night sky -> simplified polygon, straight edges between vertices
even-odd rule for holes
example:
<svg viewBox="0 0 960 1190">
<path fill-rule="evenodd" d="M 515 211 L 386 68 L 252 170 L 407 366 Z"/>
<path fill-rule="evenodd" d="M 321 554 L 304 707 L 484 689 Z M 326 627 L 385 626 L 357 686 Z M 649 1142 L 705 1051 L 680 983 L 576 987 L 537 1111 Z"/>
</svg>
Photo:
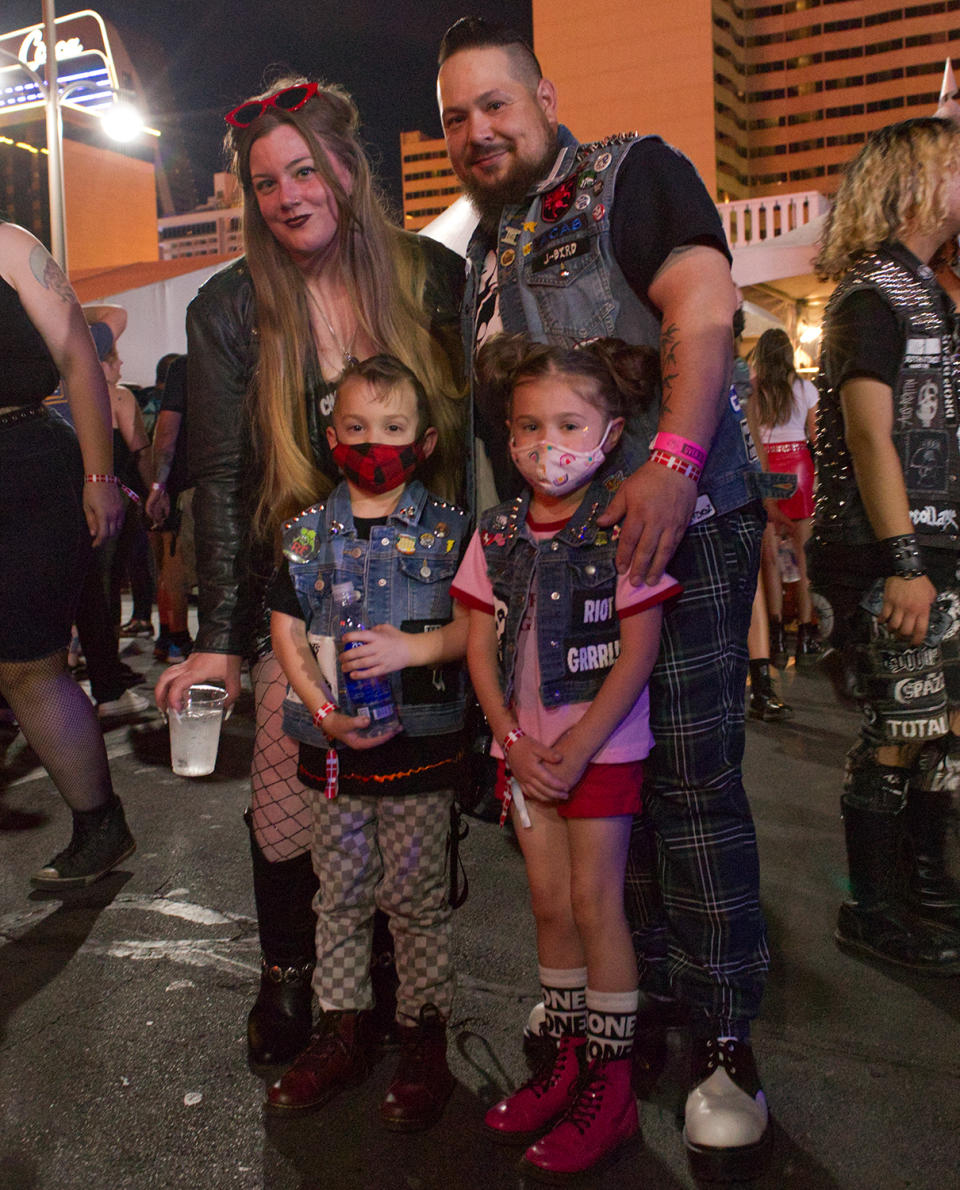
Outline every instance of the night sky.
<svg viewBox="0 0 960 1190">
<path fill-rule="evenodd" d="M 400 207 L 399 133 L 403 129 L 419 129 L 431 135 L 441 135 L 435 99 L 436 51 L 443 32 L 457 18 L 471 13 L 506 22 L 530 36 L 531 20 L 529 0 L 410 0 L 392 3 L 387 0 L 299 0 L 103 0 L 87 4 L 57 0 L 57 17 L 90 7 L 119 29 L 150 97 L 150 120 L 164 132 L 178 127 L 192 167 L 199 200 L 211 193 L 211 173 L 223 167 L 220 149 L 224 129 L 222 114 L 262 87 L 265 72 L 278 66 L 345 85 L 359 105 L 365 138 L 383 186 Z M 41 0 L 2 0 L 0 22 L 4 33 L 41 21 Z M 157 49 L 167 68 L 169 87 L 160 86 L 155 67 Z"/>
</svg>

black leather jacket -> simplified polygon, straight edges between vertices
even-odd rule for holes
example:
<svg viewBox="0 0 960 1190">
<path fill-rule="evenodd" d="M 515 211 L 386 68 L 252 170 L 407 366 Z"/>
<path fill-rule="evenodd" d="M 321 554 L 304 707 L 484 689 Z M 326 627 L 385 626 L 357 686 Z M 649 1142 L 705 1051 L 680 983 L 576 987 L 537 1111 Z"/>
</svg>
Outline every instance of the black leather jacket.
<svg viewBox="0 0 960 1190">
<path fill-rule="evenodd" d="M 250 440 L 248 392 L 258 355 L 254 290 L 245 259 L 241 258 L 212 277 L 200 290 L 187 310 L 189 467 L 195 490 L 193 505 L 199 596 L 199 631 L 195 648 L 199 651 L 251 655 L 263 608 L 263 592 L 274 567 L 271 549 L 250 541 L 250 520 L 259 487 Z M 411 250 L 426 255 L 428 275 L 426 299 L 431 311 L 433 331 L 451 359 L 455 376 L 461 379 L 463 368 L 458 319 L 464 283 L 464 261 L 434 240 L 404 233 Z M 336 480 L 315 399 L 327 388 L 318 370 L 308 380 L 307 414 L 310 437 L 318 467 Z"/>
</svg>

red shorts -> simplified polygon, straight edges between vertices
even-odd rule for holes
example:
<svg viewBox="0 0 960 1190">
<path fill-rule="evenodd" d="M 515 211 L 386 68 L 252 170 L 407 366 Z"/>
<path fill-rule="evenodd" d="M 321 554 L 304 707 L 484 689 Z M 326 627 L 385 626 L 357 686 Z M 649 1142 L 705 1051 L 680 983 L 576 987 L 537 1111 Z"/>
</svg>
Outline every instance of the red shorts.
<svg viewBox="0 0 960 1190">
<path fill-rule="evenodd" d="M 642 810 L 643 761 L 634 761 L 617 764 L 590 763 L 566 800 L 558 800 L 554 803 L 560 818 L 600 818 L 637 814 Z M 499 759 L 495 795 L 502 802 L 507 788 L 507 776 L 505 762 Z"/>
<path fill-rule="evenodd" d="M 812 456 L 808 444 L 804 441 L 770 444 L 766 445 L 768 471 L 772 472 L 797 475 L 797 491 L 788 499 L 778 501 L 779 507 L 784 514 L 793 520 L 809 519 L 813 515 L 814 507 L 813 489 L 814 485 L 814 468 Z"/>
</svg>

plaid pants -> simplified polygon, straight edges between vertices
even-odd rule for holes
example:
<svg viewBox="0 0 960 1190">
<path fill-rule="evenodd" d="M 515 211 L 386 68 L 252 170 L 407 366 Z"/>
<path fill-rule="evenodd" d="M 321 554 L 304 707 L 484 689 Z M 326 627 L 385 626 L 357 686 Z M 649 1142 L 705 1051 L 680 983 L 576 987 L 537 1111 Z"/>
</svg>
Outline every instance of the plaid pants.
<svg viewBox="0 0 960 1190">
<path fill-rule="evenodd" d="M 431 1002 L 447 1018 L 452 1008 L 454 984 L 450 956 L 450 910 L 447 893 L 446 856 L 452 790 L 394 798 L 339 795 L 330 801 L 318 792 L 313 798 L 314 826 L 312 856 L 320 887 L 313 903 L 317 915 L 316 946 L 317 961 L 312 988 L 324 1010 L 364 1010 L 373 1006 L 370 970 L 374 910 L 378 907 L 386 913 L 394 940 L 398 979 L 397 1016 L 402 1024 L 418 1017 L 420 1008 Z"/>
<path fill-rule="evenodd" d="M 764 922 L 759 903 L 758 863 L 754 825 L 741 780 L 747 659 L 746 639 L 756 583 L 764 515 L 759 505 L 752 505 L 690 528 L 670 563 L 669 572 L 685 585 L 684 595 L 665 613 L 661 651 L 650 681 L 651 726 L 656 744 L 648 762 L 643 814 L 635 821 L 627 867 L 626 904 L 644 987 L 651 992 L 672 993 L 695 1010 L 694 1028 L 702 1034 L 749 1036 L 749 1022 L 758 1012 L 769 961 Z"/>
</svg>

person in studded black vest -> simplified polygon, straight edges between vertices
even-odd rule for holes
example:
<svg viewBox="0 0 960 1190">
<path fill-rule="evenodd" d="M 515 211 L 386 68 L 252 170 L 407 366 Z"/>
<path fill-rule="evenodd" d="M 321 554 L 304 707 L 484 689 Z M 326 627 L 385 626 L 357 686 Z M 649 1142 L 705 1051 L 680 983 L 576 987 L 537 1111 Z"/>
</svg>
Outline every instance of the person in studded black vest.
<svg viewBox="0 0 960 1190">
<path fill-rule="evenodd" d="M 840 907 L 836 939 L 843 949 L 921 971 L 960 972 L 960 886 L 946 873 L 945 844 L 952 797 L 960 788 L 960 355 L 956 311 L 928 264 L 942 244 L 960 232 L 960 128 L 945 120 L 921 117 L 874 133 L 848 170 L 827 223 L 817 265 L 821 275 L 840 281 L 825 311 L 816 451 L 819 477 L 810 566 L 813 583 L 833 607 L 833 672 L 863 706 L 860 738 L 848 754 L 842 804 L 852 897 Z"/>
<path fill-rule="evenodd" d="M 764 1154 L 769 1121 L 749 1042 L 750 1022 L 759 1009 L 769 958 L 759 897 L 755 832 L 741 774 L 747 658 L 746 642 L 764 518 L 753 481 L 757 467 L 739 403 L 731 394 L 732 322 L 737 300 L 719 214 L 689 161 L 658 138 L 627 134 L 584 146 L 558 120 L 556 91 L 517 34 L 466 17 L 448 30 L 441 47 L 438 86 L 441 116 L 451 161 L 481 217 L 469 249 L 462 326 L 467 360 L 497 329 L 568 347 L 600 335 L 659 349 L 663 385 L 650 409 L 630 409 L 618 463 L 628 474 L 598 523 L 602 528 L 621 523 L 616 565 L 635 582 L 657 583 L 667 566 L 685 592 L 665 613 L 662 649 L 650 682 L 651 726 L 656 741 L 643 798 L 649 823 L 636 819 L 627 870 L 627 902 L 646 1005 L 682 1007 L 696 1039 L 684 1124 L 688 1153 L 701 1174 L 753 1177 Z M 502 422 L 474 383 L 475 428 L 496 481 L 498 500 L 510 495 Z M 644 1037 L 662 1040 L 663 1010 L 644 1011 L 635 1052 L 653 1061 L 657 1051 Z"/>
</svg>

